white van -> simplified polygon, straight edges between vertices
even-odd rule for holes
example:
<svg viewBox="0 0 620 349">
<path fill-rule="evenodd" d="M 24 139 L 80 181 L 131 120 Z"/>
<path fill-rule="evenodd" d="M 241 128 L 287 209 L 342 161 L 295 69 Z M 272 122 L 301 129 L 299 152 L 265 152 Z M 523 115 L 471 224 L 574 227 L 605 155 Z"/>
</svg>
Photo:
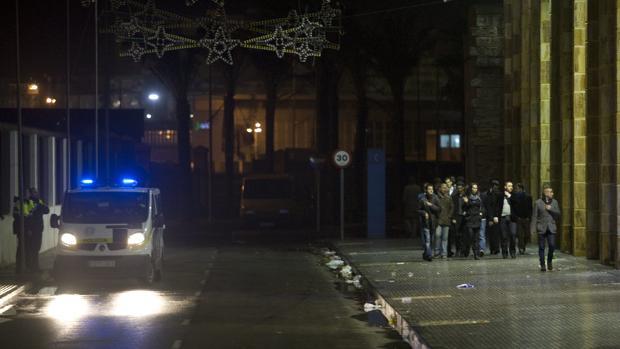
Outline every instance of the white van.
<svg viewBox="0 0 620 349">
<path fill-rule="evenodd" d="M 60 215 L 51 215 L 51 227 L 59 229 L 53 273 L 58 280 L 67 280 L 77 274 L 95 277 L 105 276 L 138 278 L 148 284 L 161 279 L 164 247 L 163 234 L 165 229 L 159 189 L 155 188 L 120 187 L 105 187 L 101 188 L 84 186 L 82 188 L 65 193 Z M 131 180 L 122 180 L 126 184 L 137 184 Z M 93 185 L 93 181 L 87 180 L 82 184 Z"/>
</svg>

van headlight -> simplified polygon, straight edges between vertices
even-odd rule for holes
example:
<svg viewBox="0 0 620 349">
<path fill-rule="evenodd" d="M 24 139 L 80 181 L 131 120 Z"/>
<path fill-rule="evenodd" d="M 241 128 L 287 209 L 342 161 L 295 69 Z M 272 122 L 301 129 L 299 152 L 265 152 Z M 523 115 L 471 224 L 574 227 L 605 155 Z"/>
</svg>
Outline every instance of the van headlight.
<svg viewBox="0 0 620 349">
<path fill-rule="evenodd" d="M 62 244 L 66 246 L 74 246 L 77 244 L 77 240 L 76 236 L 70 233 L 63 233 L 60 239 Z"/>
<path fill-rule="evenodd" d="M 144 233 L 138 232 L 140 233 L 135 233 L 130 235 L 128 238 L 128 245 L 132 245 L 133 246 L 142 244 L 145 240 L 145 236 Z"/>
</svg>

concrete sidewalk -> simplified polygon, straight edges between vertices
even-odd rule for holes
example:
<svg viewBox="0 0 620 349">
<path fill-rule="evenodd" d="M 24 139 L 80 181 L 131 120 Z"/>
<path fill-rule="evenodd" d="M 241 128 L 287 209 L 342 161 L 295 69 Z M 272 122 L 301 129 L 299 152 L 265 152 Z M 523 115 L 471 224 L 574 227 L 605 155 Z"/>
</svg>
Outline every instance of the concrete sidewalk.
<svg viewBox="0 0 620 349">
<path fill-rule="evenodd" d="M 7 265 L 0 268 L 0 309 L 18 295 L 29 290 L 34 285 L 42 281 L 42 277 L 47 277 L 50 273 L 53 265 L 54 257 L 54 252 L 53 249 L 40 254 L 39 259 L 41 274 L 35 275 L 31 275 L 27 274 L 23 275 L 15 275 L 15 264 Z"/>
<path fill-rule="evenodd" d="M 422 260 L 420 244 L 413 240 L 364 240 L 333 243 L 339 254 L 350 263 L 355 271 L 363 275 L 367 285 L 383 305 L 384 313 L 413 347 L 456 348 L 620 348 L 620 271 L 586 259 L 559 253 L 554 261 L 554 272 L 539 272 L 537 250 L 530 245 L 527 254 L 516 259 L 503 259 L 497 256 L 485 257 L 478 261 L 458 258 L 428 262 Z M 466 283 L 473 284 L 475 288 L 459 289 L 457 285 Z"/>
</svg>

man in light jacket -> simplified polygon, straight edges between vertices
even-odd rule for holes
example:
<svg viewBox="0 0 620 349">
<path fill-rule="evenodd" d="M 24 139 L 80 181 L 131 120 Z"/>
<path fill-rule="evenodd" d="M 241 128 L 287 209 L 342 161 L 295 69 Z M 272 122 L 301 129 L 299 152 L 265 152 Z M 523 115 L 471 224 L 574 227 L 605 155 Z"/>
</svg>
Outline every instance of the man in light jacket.
<svg viewBox="0 0 620 349">
<path fill-rule="evenodd" d="M 555 236 L 557 232 L 556 220 L 560 218 L 560 209 L 557 200 L 553 199 L 553 190 L 550 185 L 546 184 L 543 190 L 543 197 L 535 202 L 532 214 L 531 225 L 532 232 L 535 229 L 538 234 L 540 269 L 543 273 L 547 270 L 553 270 L 553 266 L 552 261 L 555 248 Z M 545 241 L 547 241 L 548 249 L 547 263 L 545 266 Z"/>
</svg>

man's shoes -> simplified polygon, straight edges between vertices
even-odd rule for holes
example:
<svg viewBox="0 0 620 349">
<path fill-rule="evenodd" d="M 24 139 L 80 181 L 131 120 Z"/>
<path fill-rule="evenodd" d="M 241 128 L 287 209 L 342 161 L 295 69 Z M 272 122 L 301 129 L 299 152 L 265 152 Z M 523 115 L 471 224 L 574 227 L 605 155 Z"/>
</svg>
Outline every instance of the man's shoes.
<svg viewBox="0 0 620 349">
<path fill-rule="evenodd" d="M 545 266 L 543 264 L 540 268 L 541 273 L 542 272 L 546 272 L 547 270 Z"/>
<path fill-rule="evenodd" d="M 507 253 L 502 253 L 502 255 L 503 259 L 507 259 L 508 255 Z"/>
<path fill-rule="evenodd" d="M 525 249 L 519 249 L 519 254 L 524 255 L 525 253 Z"/>
<path fill-rule="evenodd" d="M 479 258 L 478 254 L 474 253 L 473 254 L 475 260 L 479 260 Z"/>
<path fill-rule="evenodd" d="M 479 257 L 484 257 L 484 251 L 481 250 L 479 253 Z"/>
<path fill-rule="evenodd" d="M 553 270 L 553 266 L 552 263 L 548 263 L 548 270 L 551 271 Z"/>
<path fill-rule="evenodd" d="M 448 257 L 453 257 L 454 255 L 455 254 L 451 251 L 448 252 Z"/>
<path fill-rule="evenodd" d="M 511 253 L 511 257 L 512 259 L 516 259 L 516 253 Z"/>
</svg>

